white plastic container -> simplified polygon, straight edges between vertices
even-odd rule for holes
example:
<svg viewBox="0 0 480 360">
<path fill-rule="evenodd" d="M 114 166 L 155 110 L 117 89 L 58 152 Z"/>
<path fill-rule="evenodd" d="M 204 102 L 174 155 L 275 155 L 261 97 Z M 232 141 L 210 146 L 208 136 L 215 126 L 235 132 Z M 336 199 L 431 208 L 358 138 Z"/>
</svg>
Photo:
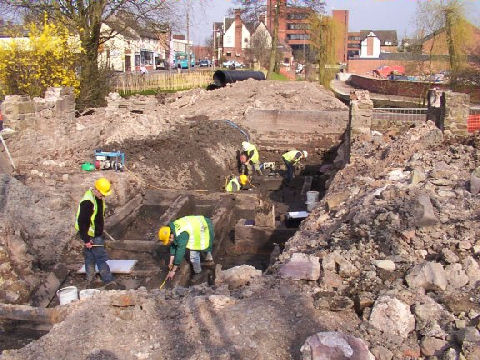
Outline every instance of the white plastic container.
<svg viewBox="0 0 480 360">
<path fill-rule="evenodd" d="M 310 202 L 308 201 L 304 204 L 306 204 L 307 210 L 309 212 L 313 211 L 313 210 L 318 204 L 318 202 Z"/>
<path fill-rule="evenodd" d="M 317 191 L 307 191 L 306 196 L 306 202 L 308 203 L 318 202 L 319 198 L 319 192 Z"/>
<path fill-rule="evenodd" d="M 69 286 L 58 290 L 57 291 L 56 293 L 59 299 L 60 305 L 65 305 L 75 300 L 78 300 L 78 291 L 77 287 L 73 286 Z"/>
<path fill-rule="evenodd" d="M 85 290 L 80 290 L 79 295 L 80 300 L 81 300 L 93 297 L 96 294 L 100 293 L 100 290 L 96 289 L 83 289 Z"/>
</svg>

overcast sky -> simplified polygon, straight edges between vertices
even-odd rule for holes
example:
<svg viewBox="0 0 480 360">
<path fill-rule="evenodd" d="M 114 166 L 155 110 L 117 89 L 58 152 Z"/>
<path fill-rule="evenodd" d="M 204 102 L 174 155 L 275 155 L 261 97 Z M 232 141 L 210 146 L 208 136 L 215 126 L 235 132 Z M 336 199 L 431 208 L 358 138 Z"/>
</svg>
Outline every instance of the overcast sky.
<svg viewBox="0 0 480 360">
<path fill-rule="evenodd" d="M 405 34 L 410 35 L 414 32 L 413 20 L 416 7 L 417 0 L 326 0 L 327 4 L 327 12 L 330 14 L 332 9 L 346 9 L 350 10 L 349 23 L 349 30 L 354 31 L 371 29 L 382 30 L 397 30 L 398 38 L 403 38 Z M 195 44 L 200 44 L 204 43 L 205 39 L 211 36 L 212 24 L 215 21 L 222 21 L 228 9 L 234 7 L 233 0 L 203 0 L 204 6 L 197 5 L 192 20 L 192 32 L 191 36 Z M 480 23 L 480 0 L 462 0 L 466 3 L 470 20 L 478 26 Z M 428 0 L 418 0 L 421 1 L 430 1 Z M 198 0 L 191 0 L 194 2 Z"/>
</svg>

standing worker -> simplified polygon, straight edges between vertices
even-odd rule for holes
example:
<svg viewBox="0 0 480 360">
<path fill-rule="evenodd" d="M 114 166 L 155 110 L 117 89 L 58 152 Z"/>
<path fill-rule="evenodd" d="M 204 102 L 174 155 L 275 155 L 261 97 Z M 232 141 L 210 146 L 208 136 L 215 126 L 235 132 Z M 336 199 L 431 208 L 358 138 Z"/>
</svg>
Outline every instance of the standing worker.
<svg viewBox="0 0 480 360">
<path fill-rule="evenodd" d="M 165 245 L 170 245 L 170 251 L 169 272 L 166 279 L 173 279 L 177 270 L 184 258 L 186 249 L 190 250 L 190 260 L 195 274 L 193 280 L 201 273 L 200 252 L 206 252 L 205 261 L 213 261 L 212 254 L 212 247 L 214 240 L 214 230 L 212 222 L 209 218 L 200 215 L 198 216 L 186 216 L 169 223 L 167 226 L 162 226 L 158 233 L 159 240 Z"/>
<path fill-rule="evenodd" d="M 243 165 L 250 164 L 252 168 L 252 176 L 255 171 L 261 173 L 259 158 L 259 154 L 257 149 L 256 146 L 246 141 L 242 142 L 242 152 L 240 156 L 240 163 Z"/>
<path fill-rule="evenodd" d="M 288 185 L 291 181 L 294 177 L 294 168 L 299 162 L 302 158 L 306 159 L 308 155 L 307 151 L 304 151 L 292 150 L 287 152 L 282 155 L 283 160 L 287 168 L 286 177 L 285 179 Z"/>
<path fill-rule="evenodd" d="M 239 176 L 230 177 L 232 178 L 226 183 L 225 190 L 227 192 L 235 192 L 239 191 L 243 188 L 248 184 L 248 176 L 243 174 Z"/>
<path fill-rule="evenodd" d="M 106 289 L 114 289 L 118 286 L 115 282 L 109 266 L 106 262 L 109 259 L 105 249 L 105 241 L 103 235 L 104 224 L 105 204 L 104 198 L 111 194 L 111 186 L 110 181 L 105 178 L 100 178 L 95 181 L 94 186 L 86 191 L 79 205 L 76 216 L 75 227 L 84 243 L 84 253 L 87 287 L 91 286 L 95 278 L 95 265 L 97 266 L 101 278 L 104 284 Z"/>
</svg>

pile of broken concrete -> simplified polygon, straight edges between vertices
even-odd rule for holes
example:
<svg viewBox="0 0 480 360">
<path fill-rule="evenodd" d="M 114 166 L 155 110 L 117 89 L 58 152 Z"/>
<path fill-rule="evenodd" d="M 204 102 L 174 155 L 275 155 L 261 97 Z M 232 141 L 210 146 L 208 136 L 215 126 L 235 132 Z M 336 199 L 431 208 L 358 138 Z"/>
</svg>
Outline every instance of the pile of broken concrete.
<svg viewBox="0 0 480 360">
<path fill-rule="evenodd" d="M 296 234 L 286 245 L 286 250 L 280 257 L 280 274 L 286 278 L 315 280 L 313 289 L 316 308 L 332 311 L 355 311 L 361 321 L 356 330 L 356 335 L 369 343 L 373 353 L 377 359 L 399 359 L 424 357 L 448 359 L 480 359 L 480 247 L 478 213 L 480 208 L 478 163 L 480 152 L 473 139 L 444 138 L 441 132 L 430 122 L 393 139 L 376 134 L 354 140 L 351 163 L 333 177 L 326 196 Z"/>
</svg>

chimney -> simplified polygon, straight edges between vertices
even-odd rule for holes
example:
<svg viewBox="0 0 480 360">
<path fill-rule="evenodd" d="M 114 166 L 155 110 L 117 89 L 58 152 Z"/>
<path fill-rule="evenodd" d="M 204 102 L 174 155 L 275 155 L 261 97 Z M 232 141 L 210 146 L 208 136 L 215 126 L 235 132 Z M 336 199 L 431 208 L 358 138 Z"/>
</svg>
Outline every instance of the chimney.
<svg viewBox="0 0 480 360">
<path fill-rule="evenodd" d="M 235 56 L 242 53 L 242 32 L 241 9 L 235 9 Z"/>
</svg>

